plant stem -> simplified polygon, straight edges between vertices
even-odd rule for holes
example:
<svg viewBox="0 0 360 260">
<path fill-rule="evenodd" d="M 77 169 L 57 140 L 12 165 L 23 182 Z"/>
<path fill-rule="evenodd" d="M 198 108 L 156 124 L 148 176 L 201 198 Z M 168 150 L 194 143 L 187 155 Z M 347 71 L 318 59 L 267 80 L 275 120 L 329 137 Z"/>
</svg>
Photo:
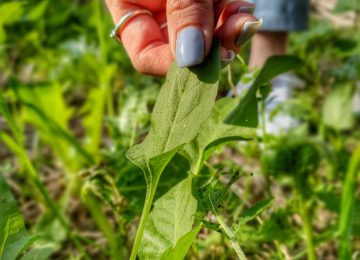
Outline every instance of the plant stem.
<svg viewBox="0 0 360 260">
<path fill-rule="evenodd" d="M 144 232 L 147 219 L 150 212 L 155 193 L 157 188 L 160 177 L 160 175 L 158 176 L 154 176 L 154 178 L 151 182 L 147 184 L 147 190 L 146 195 L 145 202 L 140 220 L 137 232 L 132 250 L 130 258 L 130 260 L 136 260 L 136 258 L 140 245 L 142 237 Z"/>
<path fill-rule="evenodd" d="M 300 205 L 300 213 L 302 217 L 304 228 L 303 226 L 306 239 L 307 247 L 307 255 L 309 260 L 315 260 L 317 259 L 316 254 L 314 243 L 312 227 L 311 221 L 310 221 L 308 212 L 302 192 L 297 180 L 295 178 L 295 188 L 298 194 L 299 201 Z"/>
<path fill-rule="evenodd" d="M 216 219 L 219 224 L 221 229 L 223 230 L 226 235 L 230 240 L 233 247 L 240 260 L 245 260 L 247 259 L 245 255 L 237 241 L 236 236 L 232 229 L 228 227 L 224 218 L 220 215 L 215 212 L 214 211 Z"/>
<path fill-rule="evenodd" d="M 109 243 L 111 251 L 111 258 L 117 260 L 115 259 L 121 258 L 121 248 L 118 244 L 116 238 L 116 234 L 113 230 L 112 226 L 109 222 L 106 216 L 103 212 L 98 198 L 92 192 L 90 187 L 85 185 L 82 190 L 82 200 L 90 212 L 94 220 L 100 229 L 106 237 Z"/>
<path fill-rule="evenodd" d="M 339 225 L 339 237 L 340 235 L 339 251 L 340 259 L 351 259 L 351 240 L 350 238 L 351 234 L 351 230 L 353 219 L 353 214 L 356 201 L 355 201 L 357 182 L 357 177 L 360 171 L 360 145 L 358 145 L 351 158 L 347 173 L 344 181 L 343 188 L 343 192 L 341 200 L 341 205 Z"/>
</svg>

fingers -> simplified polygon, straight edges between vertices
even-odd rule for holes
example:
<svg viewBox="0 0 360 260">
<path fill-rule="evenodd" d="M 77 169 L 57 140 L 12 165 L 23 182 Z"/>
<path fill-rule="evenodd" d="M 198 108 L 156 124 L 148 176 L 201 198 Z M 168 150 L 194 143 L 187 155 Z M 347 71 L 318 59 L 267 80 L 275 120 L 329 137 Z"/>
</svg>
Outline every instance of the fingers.
<svg viewBox="0 0 360 260">
<path fill-rule="evenodd" d="M 167 18 L 169 39 L 170 49 L 172 54 L 176 59 L 177 62 L 180 67 L 188 67 L 200 64 L 204 59 L 210 50 L 213 36 L 214 23 L 213 0 L 168 0 L 167 5 Z"/>
<path fill-rule="evenodd" d="M 222 11 L 219 15 L 219 17 L 215 33 L 216 36 L 220 38 L 222 46 L 237 53 L 241 48 L 261 27 L 262 21 L 253 16 L 252 13 L 254 9 L 254 6 L 246 2 L 240 1 L 236 1 L 231 3 L 224 7 Z M 217 12 L 219 13 L 219 8 L 217 8 Z"/>
<path fill-rule="evenodd" d="M 119 32 L 119 35 L 124 46 L 129 56 L 134 67 L 141 73 L 155 75 L 165 75 L 173 60 L 169 46 L 161 31 L 158 23 L 153 16 L 147 15 L 139 15 L 134 17 L 127 23 L 123 26 Z M 115 23 L 125 14 L 132 10 L 141 9 L 137 6 L 121 1 L 108 0 L 107 4 Z"/>
</svg>

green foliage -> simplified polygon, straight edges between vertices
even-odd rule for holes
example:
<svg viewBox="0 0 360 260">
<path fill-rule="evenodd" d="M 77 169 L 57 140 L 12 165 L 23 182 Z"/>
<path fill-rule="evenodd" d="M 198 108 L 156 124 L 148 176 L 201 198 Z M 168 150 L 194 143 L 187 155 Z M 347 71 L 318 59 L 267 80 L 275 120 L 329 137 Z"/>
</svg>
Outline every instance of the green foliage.
<svg viewBox="0 0 360 260">
<path fill-rule="evenodd" d="M 360 213 L 356 191 L 358 180 L 358 144 L 360 135 L 357 118 L 352 115 L 351 105 L 360 73 L 359 60 L 358 1 L 340 0 L 336 11 L 357 10 L 354 27 L 334 28 L 329 21 L 313 16 L 309 31 L 290 34 L 289 52 L 303 60 L 287 56 L 271 58 L 260 75 L 251 72 L 246 64 L 248 48 L 244 48 L 235 61 L 218 75 L 218 56 L 212 56 L 203 65 L 189 70 L 173 68 L 154 107 L 163 79 L 141 75 L 134 70 L 123 46 L 108 38 L 108 30 L 114 26 L 103 1 L 0 1 L 0 173 L 5 173 L 25 220 L 10 219 L 25 235 L 14 240 L 10 249 L 20 259 L 129 259 L 140 214 L 144 211 L 138 234 L 145 230 L 145 236 L 138 236 L 135 246 L 140 246 L 139 256 L 146 259 L 147 251 L 160 259 L 232 259 L 236 257 L 260 259 L 311 259 L 329 257 L 349 258 L 356 253 L 360 230 Z M 306 83 L 305 89 L 294 89 L 294 98 L 277 107 L 270 116 L 285 113 L 297 118 L 302 124 L 284 137 L 255 136 L 259 99 L 263 108 L 271 91 L 270 78 L 293 68 Z M 254 83 L 243 99 L 224 97 L 240 77 Z M 42 236 L 25 252 L 18 254 L 31 234 Z M 135 143 L 143 141 L 150 128 L 151 133 L 142 144 L 133 147 Z M 129 156 L 140 168 L 126 159 L 126 150 Z M 0 224 L 5 215 L 1 209 Z M 4 236 L 0 229 L 0 244 Z M 184 198 L 191 198 L 188 206 Z M 9 242 L 4 246 L 8 252 Z"/>
<path fill-rule="evenodd" d="M 324 104 L 322 114 L 323 121 L 326 126 L 331 127 L 337 130 L 348 130 L 352 128 L 354 124 L 354 117 L 352 113 L 352 93 L 353 93 L 351 85 L 346 85 L 342 86 L 339 86 L 332 91 L 326 98 Z"/>
<path fill-rule="evenodd" d="M 202 127 L 196 137 L 184 147 L 181 153 L 184 156 L 191 162 L 191 171 L 196 174 L 199 170 L 203 163 L 216 148 L 230 141 L 251 139 L 255 137 L 255 130 L 250 128 L 227 125 L 223 123 L 224 119 L 234 108 L 238 102 L 237 99 L 227 98 L 222 98 L 216 102 L 210 117 Z"/>
<path fill-rule="evenodd" d="M 282 138 L 277 142 L 269 146 L 267 150 L 263 152 L 261 159 L 262 168 L 264 172 L 270 175 L 278 176 L 282 174 L 287 174 L 287 175 L 307 177 L 310 174 L 315 172 L 319 165 L 321 159 L 319 149 L 316 144 L 312 142 L 307 140 L 303 140 L 296 138 Z"/>
<path fill-rule="evenodd" d="M 140 259 L 183 259 L 189 248 L 193 242 L 199 230 L 191 232 L 193 228 L 194 221 L 194 217 L 197 207 L 197 201 L 192 194 L 192 177 L 190 174 L 189 177 L 178 184 L 168 191 L 164 196 L 160 198 L 154 203 L 154 207 L 150 214 L 146 224 L 144 233 L 139 252 Z"/>
<path fill-rule="evenodd" d="M 241 226 L 252 220 L 262 213 L 263 211 L 269 207 L 273 201 L 273 199 L 271 198 L 258 202 L 258 203 L 242 212 L 242 213 L 237 224 L 239 226 Z"/>
<path fill-rule="evenodd" d="M 358 178 L 360 171 L 360 145 L 355 150 L 353 154 L 351 159 L 346 177 L 344 182 L 343 193 L 341 200 L 341 205 L 339 225 L 339 232 L 340 238 L 339 251 L 341 258 L 346 259 L 351 257 L 351 243 L 349 243 L 352 231 L 353 222 L 355 210 L 356 196 L 355 198 L 356 189 Z"/>
<path fill-rule="evenodd" d="M 298 68 L 302 63 L 298 58 L 290 56 L 273 56 L 268 59 L 257 77 L 244 97 L 230 115 L 225 119 L 225 123 L 228 124 L 256 128 L 258 125 L 258 111 L 257 94 L 259 90 L 263 85 L 267 83 L 273 78 L 285 72 Z"/>
<path fill-rule="evenodd" d="M 190 69 L 184 68 L 180 70 L 174 62 L 168 73 L 167 79 L 160 92 L 155 105 L 152 116 L 150 132 L 142 143 L 133 147 L 128 151 L 127 156 L 131 161 L 143 170 L 147 184 L 147 190 L 145 203 L 131 258 L 135 259 L 155 193 L 159 179 L 164 169 L 180 147 L 184 145 L 195 137 L 203 123 L 209 118 L 215 99 L 217 92 L 218 76 L 220 67 L 219 48 L 219 43 L 213 45 L 212 51 L 202 65 Z"/>
<path fill-rule="evenodd" d="M 36 239 L 36 237 L 32 236 L 26 231 L 23 218 L 19 212 L 17 206 L 17 204 L 5 180 L 4 176 L 0 175 L 0 203 L 1 207 L 0 226 L 0 259 L 14 259 Z"/>
</svg>

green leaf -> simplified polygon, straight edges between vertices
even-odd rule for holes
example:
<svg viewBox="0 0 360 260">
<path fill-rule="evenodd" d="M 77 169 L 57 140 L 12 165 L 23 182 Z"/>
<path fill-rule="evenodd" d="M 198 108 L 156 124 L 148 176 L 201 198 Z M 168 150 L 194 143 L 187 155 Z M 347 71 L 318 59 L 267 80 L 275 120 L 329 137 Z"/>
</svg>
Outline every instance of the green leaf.
<svg viewBox="0 0 360 260">
<path fill-rule="evenodd" d="M 200 168 L 202 163 L 206 160 L 208 155 L 211 154 L 212 150 L 227 142 L 235 140 L 242 140 L 254 138 L 256 135 L 256 130 L 252 128 L 241 127 L 237 126 L 227 125 L 222 122 L 228 114 L 237 104 L 237 99 L 227 97 L 221 99 L 216 102 L 209 120 L 202 126 L 200 131 L 194 140 L 187 144 L 181 152 L 181 154 L 189 160 L 191 164 L 191 172 L 196 173 Z"/>
<path fill-rule="evenodd" d="M 33 242 L 36 238 L 30 235 L 26 230 L 24 225 L 24 221 L 18 210 L 17 204 L 3 176 L 0 174 L 0 205 L 1 209 L 0 222 L 0 260 L 10 259 L 14 259 L 28 246 Z"/>
<path fill-rule="evenodd" d="M 218 45 L 202 65 L 190 69 L 177 67 L 176 63 L 172 64 L 165 83 L 162 88 L 156 102 L 152 115 L 150 132 L 143 143 L 130 149 L 129 152 L 133 154 L 132 150 L 142 151 L 147 159 L 160 155 L 189 142 L 195 137 L 203 124 L 209 117 L 214 104 L 217 93 L 220 63 Z"/>
<path fill-rule="evenodd" d="M 340 237 L 339 249 L 340 259 L 350 259 L 352 254 L 352 250 L 351 249 L 352 245 L 351 240 L 351 234 L 353 223 L 355 210 L 357 181 L 360 173 L 360 145 L 358 145 L 351 158 L 347 173 L 345 179 L 343 186 L 343 193 L 341 199 L 341 204 L 339 224 L 339 230 L 338 230 Z"/>
<path fill-rule="evenodd" d="M 127 156 L 132 162 L 143 170 L 147 185 L 146 197 L 142 215 L 131 256 L 131 259 L 135 259 L 155 193 L 159 179 L 164 169 L 176 152 L 184 145 L 192 140 L 197 134 L 204 123 L 209 117 L 214 104 L 217 93 L 220 65 L 220 45 L 217 40 L 213 45 L 212 50 L 206 59 L 201 65 L 190 68 L 179 68 L 174 62 L 172 65 L 167 76 L 166 81 L 161 90 L 157 99 L 152 116 L 150 132 L 142 143 L 133 147 L 128 151 Z"/>
<path fill-rule="evenodd" d="M 35 244 L 25 255 L 20 258 L 20 260 L 45 260 L 50 259 L 50 257 L 55 251 L 59 249 L 57 245 L 52 243 L 44 243 L 40 244 L 35 243 Z"/>
<path fill-rule="evenodd" d="M 238 222 L 238 225 L 243 225 L 257 217 L 260 214 L 267 208 L 270 206 L 273 201 L 273 198 L 269 198 L 269 199 L 264 200 L 245 210 L 241 215 Z"/>
<path fill-rule="evenodd" d="M 260 87 L 269 82 L 273 78 L 279 75 L 288 71 L 293 70 L 297 68 L 302 64 L 301 60 L 293 56 L 271 56 L 266 62 L 263 68 L 243 99 L 241 99 L 239 104 L 225 120 L 225 123 L 233 125 L 243 126 L 256 128 L 258 124 L 258 114 L 257 93 Z"/>
<path fill-rule="evenodd" d="M 194 222 L 194 217 L 197 207 L 197 201 L 192 194 L 192 176 L 190 176 L 175 186 L 154 203 L 154 208 L 151 212 L 147 221 L 143 238 L 140 247 L 139 255 L 141 259 L 160 259 L 161 257 L 167 249 L 172 249 L 174 250 L 168 250 L 169 255 L 173 251 L 179 254 L 185 254 L 188 248 L 179 246 L 176 248 L 179 240 L 191 230 Z M 185 243 L 187 239 L 186 240 L 180 243 Z"/>
<path fill-rule="evenodd" d="M 168 248 L 164 253 L 161 258 L 161 260 L 177 260 L 184 259 L 190 247 L 193 243 L 202 227 L 198 226 L 180 238 L 177 243 L 175 247 L 176 248 Z"/>
<path fill-rule="evenodd" d="M 19 20 L 21 17 L 23 13 L 23 3 L 19 1 L 11 1 L 13 2 L 1 3 L 0 4 L 0 15 L 1 13 L 0 20 L 0 43 L 4 41 L 6 38 L 6 33 L 4 29 L 4 25 L 10 24 L 15 22 Z"/>
<path fill-rule="evenodd" d="M 360 0 L 342 0 L 337 2 L 337 6 L 335 8 L 335 12 L 346 12 L 360 10 Z"/>
<path fill-rule="evenodd" d="M 349 86 L 340 86 L 334 90 L 326 97 L 324 105 L 322 111 L 322 119 L 325 125 L 333 128 L 337 130 L 347 130 L 351 129 L 354 123 L 354 119 L 352 111 L 352 88 L 349 84 Z"/>
</svg>

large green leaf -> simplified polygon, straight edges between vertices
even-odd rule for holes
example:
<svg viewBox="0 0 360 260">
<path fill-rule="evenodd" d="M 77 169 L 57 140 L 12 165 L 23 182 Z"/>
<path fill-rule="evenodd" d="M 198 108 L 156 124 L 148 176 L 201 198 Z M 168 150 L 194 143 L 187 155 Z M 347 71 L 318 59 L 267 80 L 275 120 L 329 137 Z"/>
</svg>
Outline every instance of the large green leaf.
<svg viewBox="0 0 360 260">
<path fill-rule="evenodd" d="M 351 129 L 354 123 L 354 118 L 352 112 L 352 88 L 349 84 L 348 86 L 340 86 L 332 91 L 326 98 L 322 111 L 322 119 L 325 125 L 333 128 L 337 130 L 347 130 Z"/>
<path fill-rule="evenodd" d="M 191 163 L 191 171 L 195 173 L 199 170 L 201 165 L 206 158 L 207 154 L 211 154 L 212 149 L 227 142 L 235 140 L 241 140 L 254 138 L 256 135 L 256 129 L 223 124 L 223 122 L 226 116 L 236 107 L 238 100 L 233 98 L 222 98 L 215 103 L 211 116 L 208 120 L 202 127 L 195 139 L 188 143 L 181 152 Z"/>
<path fill-rule="evenodd" d="M 190 68 L 179 68 L 174 62 L 172 65 L 167 76 L 166 81 L 161 90 L 157 99 L 152 116 L 150 132 L 142 143 L 133 147 L 128 151 L 127 156 L 131 161 L 143 170 L 147 184 L 146 198 L 143 211 L 138 230 L 133 249 L 131 259 L 135 259 L 145 225 L 152 203 L 159 179 L 163 170 L 178 150 L 184 145 L 192 140 L 209 117 L 214 104 L 217 93 L 220 65 L 220 45 L 217 40 L 213 45 L 212 50 L 206 59 L 201 65 Z"/>
<path fill-rule="evenodd" d="M 0 205 L 1 209 L 0 218 L 0 260 L 14 259 L 28 246 L 36 239 L 32 236 L 25 230 L 24 221 L 18 210 L 16 202 L 3 176 L 0 174 Z"/>
<path fill-rule="evenodd" d="M 233 125 L 243 126 L 256 128 L 258 124 L 258 112 L 257 93 L 260 87 L 269 82 L 273 78 L 279 75 L 288 71 L 293 70 L 300 66 L 303 62 L 301 60 L 293 56 L 271 56 L 266 62 L 255 81 L 247 92 L 245 96 L 238 105 L 232 112 L 225 120 L 225 123 Z"/>
<path fill-rule="evenodd" d="M 194 221 L 194 217 L 197 207 L 197 201 L 192 194 L 192 176 L 190 176 L 175 186 L 154 203 L 154 208 L 151 212 L 147 221 L 143 238 L 140 248 L 139 255 L 141 259 L 160 259 L 164 252 L 168 249 L 175 249 L 180 239 L 185 235 L 191 231 Z M 188 247 L 186 242 L 182 241 L 183 246 L 178 246 L 176 250 L 178 255 L 186 254 Z M 166 254 L 175 254 L 168 250 Z M 188 241 L 189 237 L 184 240 Z"/>
</svg>

